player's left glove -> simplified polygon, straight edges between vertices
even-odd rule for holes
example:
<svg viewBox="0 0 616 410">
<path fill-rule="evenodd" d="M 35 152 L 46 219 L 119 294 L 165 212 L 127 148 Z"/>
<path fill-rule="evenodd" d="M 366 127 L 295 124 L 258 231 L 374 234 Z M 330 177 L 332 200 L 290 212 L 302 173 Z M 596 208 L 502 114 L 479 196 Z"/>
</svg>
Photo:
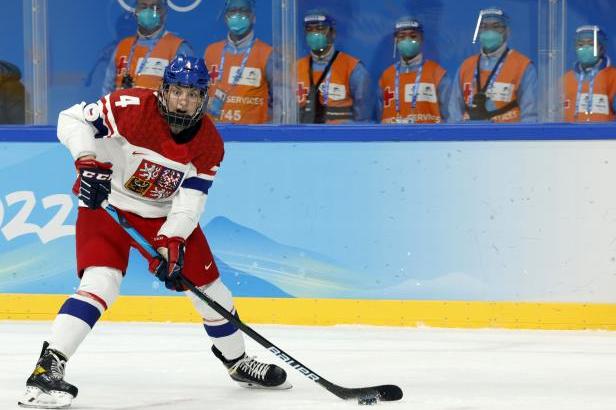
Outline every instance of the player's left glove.
<svg viewBox="0 0 616 410">
<path fill-rule="evenodd" d="M 155 274 L 159 280 L 163 281 L 168 289 L 172 290 L 181 291 L 185 290 L 180 280 L 184 263 L 185 240 L 180 237 L 173 237 L 169 238 L 164 235 L 159 235 L 154 238 L 153 245 L 157 250 L 161 257 L 151 261 L 149 265 L 149 270 Z"/>
</svg>

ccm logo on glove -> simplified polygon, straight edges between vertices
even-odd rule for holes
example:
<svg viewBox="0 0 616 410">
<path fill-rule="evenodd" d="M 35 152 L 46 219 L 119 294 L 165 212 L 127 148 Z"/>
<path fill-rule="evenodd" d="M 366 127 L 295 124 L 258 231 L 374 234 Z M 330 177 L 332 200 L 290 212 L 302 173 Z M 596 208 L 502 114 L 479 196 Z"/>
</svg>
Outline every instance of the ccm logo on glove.
<svg viewBox="0 0 616 410">
<path fill-rule="evenodd" d="M 78 188 L 74 186 L 74 190 L 78 195 L 79 199 L 83 201 L 90 209 L 95 209 L 100 207 L 102 203 L 107 199 L 111 189 L 112 164 L 100 162 L 94 159 L 79 159 L 74 163 L 79 173 L 78 184 Z"/>
<path fill-rule="evenodd" d="M 102 181 L 111 180 L 111 174 L 105 174 L 93 172 L 86 170 L 84 170 L 81 174 L 81 176 L 87 178 L 91 178 Z"/>
</svg>

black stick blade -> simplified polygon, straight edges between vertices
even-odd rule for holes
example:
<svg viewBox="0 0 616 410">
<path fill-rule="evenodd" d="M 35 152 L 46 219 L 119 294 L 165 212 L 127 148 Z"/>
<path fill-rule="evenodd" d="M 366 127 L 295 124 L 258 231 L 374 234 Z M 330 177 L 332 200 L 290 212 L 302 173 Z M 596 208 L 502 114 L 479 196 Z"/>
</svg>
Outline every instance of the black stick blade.
<svg viewBox="0 0 616 410">
<path fill-rule="evenodd" d="M 375 388 L 377 391 L 379 396 L 379 400 L 384 401 L 395 401 L 399 400 L 403 397 L 403 393 L 400 387 L 393 385 L 383 385 L 381 386 L 376 386 Z"/>
<path fill-rule="evenodd" d="M 349 400 L 370 401 L 371 399 L 375 399 L 379 401 L 396 401 L 401 399 L 403 395 L 401 388 L 395 385 L 384 385 L 360 388 L 346 388 L 335 385 L 331 385 L 326 388 L 342 399 Z"/>
</svg>

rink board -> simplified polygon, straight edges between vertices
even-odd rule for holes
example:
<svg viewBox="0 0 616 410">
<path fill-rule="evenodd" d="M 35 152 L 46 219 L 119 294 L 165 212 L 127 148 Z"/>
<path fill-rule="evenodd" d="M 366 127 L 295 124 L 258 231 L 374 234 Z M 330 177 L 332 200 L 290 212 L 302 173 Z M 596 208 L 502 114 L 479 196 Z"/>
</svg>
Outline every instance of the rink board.
<svg viewBox="0 0 616 410">
<path fill-rule="evenodd" d="M 325 325 L 358 324 L 417 327 L 490 328 L 533 329 L 567 329 L 571 330 L 590 329 L 616 330 L 616 305 L 611 304 L 491 302 L 462 302 L 440 301 L 314 299 L 294 298 L 235 298 L 236 306 L 244 322 L 251 323 L 302 325 Z M 187 297 L 168 297 L 120 296 L 113 306 L 103 315 L 102 320 L 116 321 L 163 322 L 200 322 L 201 318 L 195 312 Z M 52 320 L 67 297 L 63 295 L 0 294 L 0 320 Z"/>
<path fill-rule="evenodd" d="M 359 323 L 409 326 L 506 327 L 576 329 L 612 329 L 616 320 L 616 189 L 613 184 L 616 173 L 616 126 L 526 126 L 514 127 L 419 127 L 409 130 L 396 127 L 222 127 L 226 143 L 225 161 L 212 188 L 202 223 L 223 279 L 236 297 L 243 318 L 249 322 L 307 324 Z M 68 152 L 54 140 L 54 129 L 0 130 L 0 211 L 0 319 L 51 319 L 65 296 L 74 292 L 79 283 L 74 271 L 76 199 L 69 193 L 75 175 Z M 111 320 L 196 321 L 183 298 L 178 299 L 147 272 L 145 261 L 134 254 L 121 289 L 122 296 L 106 317 Z"/>
</svg>

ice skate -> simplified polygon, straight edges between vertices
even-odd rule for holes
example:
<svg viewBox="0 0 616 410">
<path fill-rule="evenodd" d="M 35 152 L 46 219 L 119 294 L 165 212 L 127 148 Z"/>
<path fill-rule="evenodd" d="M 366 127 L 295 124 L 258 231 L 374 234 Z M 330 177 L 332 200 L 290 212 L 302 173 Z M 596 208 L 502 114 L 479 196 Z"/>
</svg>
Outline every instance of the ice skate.
<svg viewBox="0 0 616 410">
<path fill-rule="evenodd" d="M 40 356 L 38 360 L 34 371 L 31 376 L 27 379 L 26 386 L 26 392 L 22 398 L 18 403 L 19 406 L 29 408 L 56 409 L 70 407 L 72 400 L 78 395 L 78 388 L 64 381 L 64 371 L 67 360 L 62 354 L 54 350 L 48 349 L 49 344 L 45 342 Z"/>
<path fill-rule="evenodd" d="M 293 387 L 287 380 L 287 376 L 285 370 L 278 366 L 273 364 L 262 363 L 258 361 L 253 357 L 246 356 L 245 354 L 239 358 L 231 361 L 226 360 L 220 351 L 213 345 L 212 350 L 215 356 L 220 359 L 227 368 L 231 378 L 241 386 L 246 388 L 267 389 L 289 389 Z"/>
</svg>

